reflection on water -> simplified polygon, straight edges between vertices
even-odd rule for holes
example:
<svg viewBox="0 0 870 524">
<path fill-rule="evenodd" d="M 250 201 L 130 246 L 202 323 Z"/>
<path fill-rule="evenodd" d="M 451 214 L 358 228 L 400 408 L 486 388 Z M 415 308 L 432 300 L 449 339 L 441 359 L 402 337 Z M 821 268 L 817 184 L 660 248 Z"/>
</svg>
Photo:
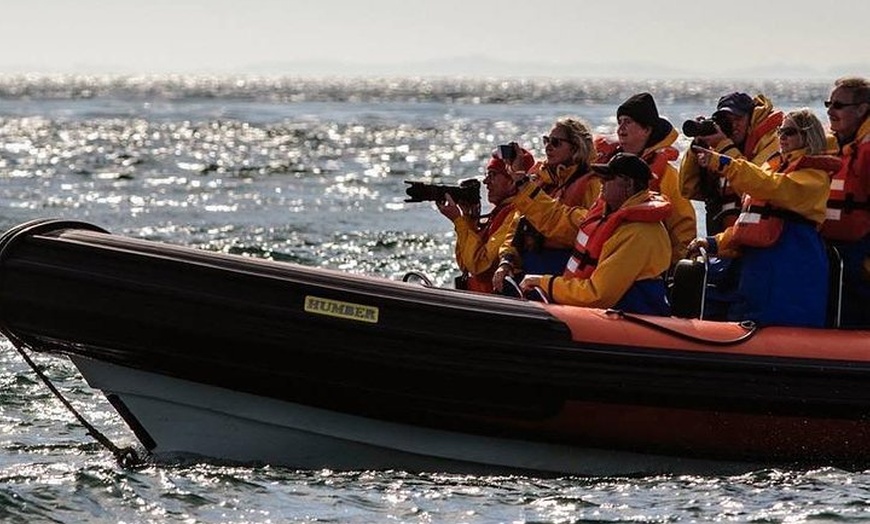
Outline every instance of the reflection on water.
<svg viewBox="0 0 870 524">
<path fill-rule="evenodd" d="M 560 115 L 581 115 L 599 133 L 614 133 L 616 107 L 629 95 L 647 89 L 655 94 L 661 113 L 675 123 L 711 111 L 719 95 L 738 89 L 765 93 L 784 109 L 809 105 L 821 116 L 827 83 L 774 82 L 736 85 L 698 81 L 629 82 L 597 80 L 349 79 L 138 77 L 0 77 L 0 229 L 32 219 L 54 217 L 90 222 L 112 232 L 217 251 L 398 278 L 410 269 L 425 272 L 439 285 L 447 285 L 455 274 L 450 224 L 428 203 L 404 203 L 405 178 L 451 183 L 482 174 L 482 165 L 496 144 L 514 139 L 541 155 L 540 137 Z M 867 518 L 868 475 L 831 470 L 803 472 L 765 471 L 738 477 L 563 478 L 475 477 L 394 472 L 304 472 L 272 468 L 229 468 L 197 464 L 123 471 L 59 405 L 3 339 L 0 358 L 0 521 L 105 522 L 629 522 L 728 521 L 784 522 Z M 132 443 L 131 435 L 104 400 L 86 386 L 69 362 L 54 358 L 36 358 L 69 399 L 115 443 Z"/>
</svg>

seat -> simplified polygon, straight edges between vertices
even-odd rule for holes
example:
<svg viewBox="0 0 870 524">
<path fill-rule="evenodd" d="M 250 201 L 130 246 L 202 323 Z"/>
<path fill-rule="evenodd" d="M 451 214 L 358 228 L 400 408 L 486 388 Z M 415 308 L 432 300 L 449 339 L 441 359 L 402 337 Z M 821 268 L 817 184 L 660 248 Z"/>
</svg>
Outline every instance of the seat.
<svg viewBox="0 0 870 524">
<path fill-rule="evenodd" d="M 699 257 L 695 259 L 685 259 L 678 261 L 673 270 L 670 292 L 671 316 L 683 318 L 702 318 L 706 291 L 707 268 L 704 258 Z"/>
</svg>

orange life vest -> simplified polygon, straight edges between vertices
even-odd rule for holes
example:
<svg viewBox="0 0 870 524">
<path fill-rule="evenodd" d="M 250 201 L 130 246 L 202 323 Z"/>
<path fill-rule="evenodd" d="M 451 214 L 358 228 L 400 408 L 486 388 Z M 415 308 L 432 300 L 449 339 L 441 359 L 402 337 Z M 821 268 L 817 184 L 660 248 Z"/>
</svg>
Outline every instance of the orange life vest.
<svg viewBox="0 0 870 524">
<path fill-rule="evenodd" d="M 675 161 L 679 156 L 679 151 L 675 148 L 671 146 L 661 148 L 657 149 L 643 156 L 644 161 L 648 164 L 653 175 L 649 182 L 649 189 L 656 192 L 660 192 L 661 184 L 661 180 L 665 173 L 668 166 L 671 161 Z"/>
<path fill-rule="evenodd" d="M 831 240 L 853 242 L 865 237 L 870 231 L 870 196 L 867 191 L 870 186 L 870 133 L 858 143 L 850 143 L 843 148 L 841 155 L 842 165 L 832 178 L 825 220 L 821 232 L 823 237 Z"/>
<path fill-rule="evenodd" d="M 591 180 L 595 175 L 591 172 L 577 175 L 576 170 L 566 182 L 558 186 L 553 186 L 545 189 L 548 195 L 559 201 L 564 205 L 572 207 L 580 205 Z"/>
<path fill-rule="evenodd" d="M 564 276 L 574 278 L 589 278 L 597 265 L 600 257 L 603 246 L 621 224 L 626 221 L 641 222 L 658 222 L 663 220 L 670 214 L 672 204 L 659 194 L 652 193 L 647 201 L 628 207 L 623 207 L 609 214 L 605 214 L 605 204 L 603 199 L 598 199 L 585 220 L 581 224 L 575 242 L 574 249 L 565 269 Z"/>
<path fill-rule="evenodd" d="M 733 226 L 733 243 L 738 246 L 761 247 L 769 247 L 777 242 L 782 232 L 785 220 L 816 225 L 810 220 L 795 212 L 771 205 L 764 201 L 745 194 L 743 198 L 741 212 Z M 832 175 L 840 168 L 841 160 L 836 157 L 825 155 L 808 155 L 800 158 L 795 162 L 787 165 L 775 176 L 782 176 L 800 169 L 820 169 Z"/>
<path fill-rule="evenodd" d="M 489 218 L 483 226 L 480 233 L 483 242 L 487 241 L 493 233 L 497 231 L 507 218 L 513 213 L 515 209 L 512 203 L 496 206 L 489 215 Z M 477 275 L 467 275 L 467 290 L 485 293 L 493 293 L 492 279 L 498 262 L 484 272 Z"/>
<path fill-rule="evenodd" d="M 781 126 L 784 119 L 784 115 L 782 111 L 774 111 L 761 122 L 751 130 L 745 141 L 742 153 L 747 158 L 752 160 L 754 156 L 754 150 L 760 140 L 766 135 L 773 132 Z M 773 164 L 780 155 L 778 153 L 765 160 L 774 170 L 780 166 Z"/>
</svg>

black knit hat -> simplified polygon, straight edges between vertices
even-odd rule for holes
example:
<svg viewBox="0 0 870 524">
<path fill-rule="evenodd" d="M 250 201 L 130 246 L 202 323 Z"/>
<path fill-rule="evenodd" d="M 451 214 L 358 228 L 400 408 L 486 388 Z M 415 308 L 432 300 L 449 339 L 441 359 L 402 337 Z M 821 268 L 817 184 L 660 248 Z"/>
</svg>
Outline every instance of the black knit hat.
<svg viewBox="0 0 870 524">
<path fill-rule="evenodd" d="M 644 127 L 653 128 L 659 124 L 660 118 L 654 99 L 650 93 L 645 92 L 633 95 L 629 98 L 621 105 L 617 108 L 617 118 L 623 116 L 627 116 Z"/>
</svg>

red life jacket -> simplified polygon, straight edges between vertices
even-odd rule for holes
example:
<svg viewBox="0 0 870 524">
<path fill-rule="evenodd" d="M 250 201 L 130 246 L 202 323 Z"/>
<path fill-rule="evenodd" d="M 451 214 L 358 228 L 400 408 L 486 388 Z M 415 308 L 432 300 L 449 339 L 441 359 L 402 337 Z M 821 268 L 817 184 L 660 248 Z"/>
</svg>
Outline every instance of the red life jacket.
<svg viewBox="0 0 870 524">
<path fill-rule="evenodd" d="M 671 210 L 671 204 L 665 198 L 653 192 L 647 201 L 628 207 L 622 207 L 616 211 L 605 215 L 605 204 L 602 198 L 598 199 L 585 220 L 581 224 L 575 242 L 574 250 L 568 262 L 563 276 L 574 278 L 589 278 L 597 265 L 600 257 L 603 246 L 621 224 L 626 221 L 641 222 L 658 222 L 664 220 L 669 214 Z"/>
<path fill-rule="evenodd" d="M 744 194 L 741 212 L 734 224 L 732 240 L 736 246 L 769 247 L 777 242 L 782 232 L 785 220 L 816 225 L 814 222 L 793 211 L 770 205 L 766 201 Z M 842 162 L 839 158 L 827 155 L 806 155 L 794 162 L 785 166 L 784 170 L 778 172 L 776 176 L 781 176 L 802 169 L 819 169 L 831 174 L 835 173 L 839 168 Z"/>
<path fill-rule="evenodd" d="M 821 230 L 822 236 L 828 239 L 838 241 L 853 242 L 865 237 L 870 231 L 870 196 L 867 191 L 870 186 L 870 133 L 859 142 L 854 142 L 845 146 L 841 152 L 842 166 L 832 178 L 825 220 Z"/>
<path fill-rule="evenodd" d="M 480 233 L 483 242 L 487 242 L 491 235 L 499 229 L 504 222 L 515 210 L 513 203 L 496 206 L 489 215 L 489 219 L 483 226 Z M 467 282 L 467 290 L 474 291 L 485 293 L 493 293 L 492 279 L 498 262 L 484 272 L 477 275 L 468 275 Z"/>
</svg>

